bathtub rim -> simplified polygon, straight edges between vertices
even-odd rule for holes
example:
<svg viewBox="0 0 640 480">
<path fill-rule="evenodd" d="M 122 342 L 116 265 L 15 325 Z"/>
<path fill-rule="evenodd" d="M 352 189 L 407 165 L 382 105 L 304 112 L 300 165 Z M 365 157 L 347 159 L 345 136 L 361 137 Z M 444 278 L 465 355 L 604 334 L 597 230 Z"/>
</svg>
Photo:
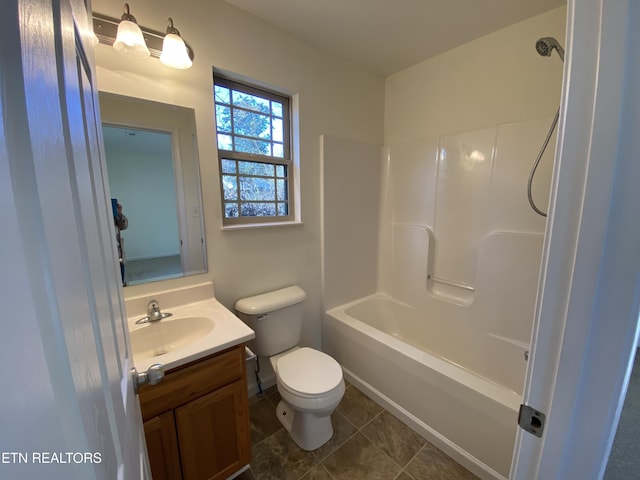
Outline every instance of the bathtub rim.
<svg viewBox="0 0 640 480">
<path fill-rule="evenodd" d="M 326 311 L 324 315 L 329 315 L 338 320 L 389 346 L 396 351 L 415 359 L 426 366 L 454 379 L 489 398 L 497 403 L 510 409 L 517 413 L 522 402 L 522 396 L 516 392 L 487 378 L 483 377 L 464 367 L 425 351 L 392 336 L 360 320 L 349 315 L 346 310 L 353 306 L 372 299 L 381 299 L 401 305 L 405 307 L 415 309 L 415 307 L 399 301 L 383 292 L 377 292 L 370 295 L 349 302 Z"/>
</svg>

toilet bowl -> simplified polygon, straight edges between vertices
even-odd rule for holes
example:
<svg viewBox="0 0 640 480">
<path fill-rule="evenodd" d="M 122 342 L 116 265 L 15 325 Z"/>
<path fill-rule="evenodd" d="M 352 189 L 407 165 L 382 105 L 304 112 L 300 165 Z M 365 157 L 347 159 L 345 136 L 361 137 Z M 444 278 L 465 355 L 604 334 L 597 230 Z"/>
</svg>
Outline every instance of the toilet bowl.
<svg viewBox="0 0 640 480">
<path fill-rule="evenodd" d="M 304 450 L 315 450 L 328 441 L 333 434 L 331 415 L 344 395 L 345 387 L 341 366 L 331 357 L 320 351 L 307 347 L 299 347 L 303 320 L 303 303 L 306 297 L 304 290 L 297 286 L 290 286 L 282 289 L 238 300 L 235 305 L 238 316 L 255 331 L 255 340 L 249 345 L 259 357 L 268 357 L 275 374 L 278 391 L 282 399 L 277 406 L 276 413 L 279 420 L 297 444 Z"/>
<path fill-rule="evenodd" d="M 316 450 L 334 435 L 330 417 L 344 395 L 345 386 L 341 367 L 333 358 L 319 351 L 306 347 L 294 348 L 269 359 L 276 375 L 277 388 L 281 398 L 276 410 L 277 417 L 298 445 L 305 450 Z"/>
</svg>

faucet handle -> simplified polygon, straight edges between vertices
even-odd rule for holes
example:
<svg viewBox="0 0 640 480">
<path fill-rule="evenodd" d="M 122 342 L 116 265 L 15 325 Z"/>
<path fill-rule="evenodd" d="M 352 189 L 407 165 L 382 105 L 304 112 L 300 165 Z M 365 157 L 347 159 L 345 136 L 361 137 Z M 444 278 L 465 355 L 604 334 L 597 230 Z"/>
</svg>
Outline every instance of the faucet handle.
<svg viewBox="0 0 640 480">
<path fill-rule="evenodd" d="M 153 299 L 150 302 L 149 300 L 147 311 L 150 312 L 156 312 L 160 310 L 159 304 L 157 300 Z"/>
</svg>

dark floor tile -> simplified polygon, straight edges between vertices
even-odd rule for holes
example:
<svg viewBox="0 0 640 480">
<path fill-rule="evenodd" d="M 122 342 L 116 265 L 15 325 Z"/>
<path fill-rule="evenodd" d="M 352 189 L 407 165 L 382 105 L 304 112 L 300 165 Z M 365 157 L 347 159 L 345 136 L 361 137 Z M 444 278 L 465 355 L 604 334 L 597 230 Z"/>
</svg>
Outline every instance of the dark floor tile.
<svg viewBox="0 0 640 480">
<path fill-rule="evenodd" d="M 277 406 L 281 399 L 281 395 L 277 389 L 274 390 L 269 393 L 268 393 L 266 398 L 275 406 L 277 407 Z"/>
<path fill-rule="evenodd" d="M 402 469 L 361 433 L 357 433 L 321 463 L 335 480 L 393 480 Z"/>
<path fill-rule="evenodd" d="M 249 405 L 253 405 L 251 404 L 256 403 L 261 399 L 265 399 L 274 392 L 277 392 L 277 388 L 276 385 L 272 385 L 274 386 L 269 387 L 258 393 L 249 398 Z"/>
<path fill-rule="evenodd" d="M 248 469 L 235 478 L 235 480 L 255 480 L 255 478 L 253 474 L 250 469 Z"/>
<path fill-rule="evenodd" d="M 254 404 L 265 398 L 263 394 L 257 394 L 248 398 L 248 403 L 250 407 Z"/>
<path fill-rule="evenodd" d="M 327 471 L 322 465 L 317 465 L 299 480 L 334 480 L 331 476 Z"/>
<path fill-rule="evenodd" d="M 337 411 L 346 417 L 356 428 L 361 428 L 384 409 L 366 396 L 355 387 L 351 386 L 345 390 L 345 394 L 341 402 L 337 407 Z"/>
<path fill-rule="evenodd" d="M 263 395 L 268 397 L 269 396 L 275 392 L 277 392 L 277 385 L 275 384 L 267 388 L 263 391 Z"/>
<path fill-rule="evenodd" d="M 250 406 L 250 423 L 252 444 L 254 445 L 264 440 L 265 438 L 283 428 L 281 424 L 276 417 L 275 408 L 266 398 L 262 398 Z"/>
<path fill-rule="evenodd" d="M 332 415 L 332 424 L 334 432 L 332 438 L 318 449 L 314 451 L 317 457 L 321 460 L 325 458 L 341 445 L 358 430 L 341 414 L 335 411 Z"/>
<path fill-rule="evenodd" d="M 414 480 L 413 478 L 409 476 L 406 472 L 402 472 L 393 480 Z"/>
<path fill-rule="evenodd" d="M 424 439 L 399 420 L 389 413 L 384 411 L 362 429 L 362 433 L 373 442 L 372 443 L 389 455 L 392 459 L 402 467 L 406 466 L 409 461 L 417 454 L 426 442 Z"/>
<path fill-rule="evenodd" d="M 409 475 L 415 479 L 426 480 L 479 480 L 476 476 L 457 463 L 431 444 L 427 443 L 407 466 L 405 470 Z"/>
<path fill-rule="evenodd" d="M 314 453 L 303 450 L 296 445 L 286 430 L 281 429 L 253 447 L 253 460 L 250 465 L 256 480 L 297 480 L 304 474 L 318 464 L 318 460 Z"/>
</svg>

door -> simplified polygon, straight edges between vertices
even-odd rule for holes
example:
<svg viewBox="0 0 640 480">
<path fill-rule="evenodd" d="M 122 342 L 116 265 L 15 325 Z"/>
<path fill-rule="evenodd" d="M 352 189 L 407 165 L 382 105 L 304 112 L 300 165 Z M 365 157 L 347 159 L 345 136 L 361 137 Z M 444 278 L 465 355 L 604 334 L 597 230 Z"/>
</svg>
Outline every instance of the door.
<svg viewBox="0 0 640 480">
<path fill-rule="evenodd" d="M 133 479 L 142 478 L 146 468 L 140 411 L 130 377 L 131 359 L 115 246 L 115 234 L 109 208 L 97 108 L 97 95 L 90 39 L 90 17 L 83 0 L 5 0 L 2 8 L 0 62 L 0 185 L 2 206 L 0 219 L 4 230 L 1 250 L 3 333 L 0 337 L 2 396 L 2 418 L 0 478 Z"/>
<path fill-rule="evenodd" d="M 524 396 L 524 403 L 547 415 L 541 439 L 519 429 L 510 478 L 515 480 L 544 479 L 602 479 L 620 413 L 637 344 L 640 303 L 640 225 L 638 214 L 640 173 L 638 123 L 640 116 L 640 57 L 638 53 L 640 46 L 640 2 L 633 0 L 610 2 L 603 0 L 570 0 L 568 4 L 567 45 L 561 119 L 541 275 Z"/>
</svg>

